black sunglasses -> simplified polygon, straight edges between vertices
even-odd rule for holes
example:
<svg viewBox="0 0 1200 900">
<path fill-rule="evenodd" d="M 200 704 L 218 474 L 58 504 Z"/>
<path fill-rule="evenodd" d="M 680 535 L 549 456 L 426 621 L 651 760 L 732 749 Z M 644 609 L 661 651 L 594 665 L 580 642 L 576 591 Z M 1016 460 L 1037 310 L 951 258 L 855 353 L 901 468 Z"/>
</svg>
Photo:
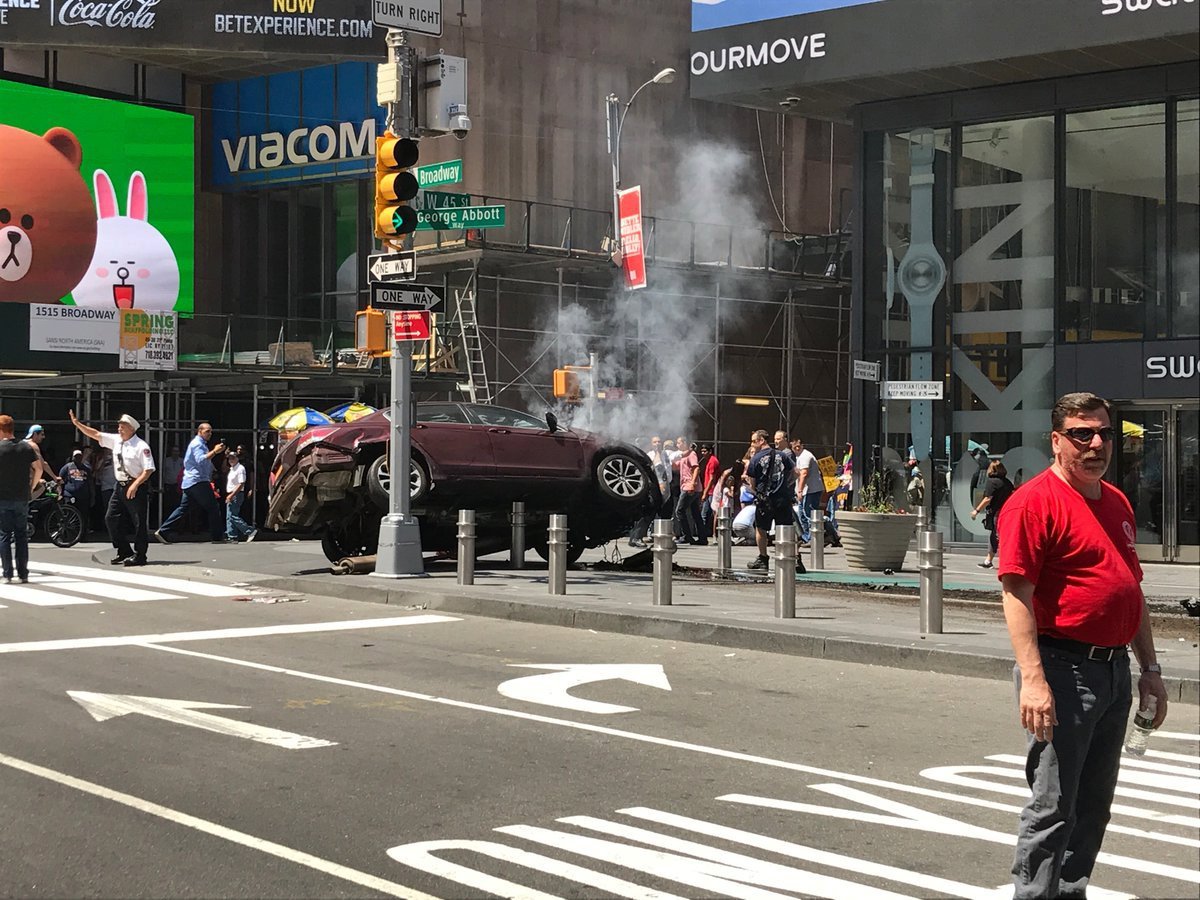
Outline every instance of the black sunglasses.
<svg viewBox="0 0 1200 900">
<path fill-rule="evenodd" d="M 1115 438 L 1116 430 L 1112 425 L 1096 429 L 1085 427 L 1077 427 L 1064 429 L 1060 432 L 1076 442 L 1083 444 L 1091 444 L 1094 438 L 1098 434 L 1104 443 L 1110 442 Z"/>
</svg>

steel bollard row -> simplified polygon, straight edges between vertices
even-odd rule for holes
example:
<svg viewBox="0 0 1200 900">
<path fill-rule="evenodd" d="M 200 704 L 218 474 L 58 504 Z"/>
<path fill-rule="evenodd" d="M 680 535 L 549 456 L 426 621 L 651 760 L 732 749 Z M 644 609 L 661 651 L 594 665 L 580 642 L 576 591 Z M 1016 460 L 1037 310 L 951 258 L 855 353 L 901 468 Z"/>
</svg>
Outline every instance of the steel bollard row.
<svg viewBox="0 0 1200 900">
<path fill-rule="evenodd" d="M 673 555 L 676 549 L 672 519 L 655 519 L 653 523 L 652 543 L 653 567 L 653 606 L 671 606 L 672 600 Z"/>
<path fill-rule="evenodd" d="M 810 536 L 811 568 L 821 570 L 824 566 L 824 513 L 821 508 L 817 508 L 812 511 L 810 526 Z"/>
<path fill-rule="evenodd" d="M 775 618 L 795 618 L 795 610 L 797 544 L 796 527 L 792 525 L 776 525 L 775 538 L 776 569 L 775 574 Z"/>
<path fill-rule="evenodd" d="M 920 583 L 920 630 L 922 634 L 943 634 L 943 577 L 944 573 L 943 534 L 938 531 L 919 531 L 918 536 L 918 564 Z"/>
<path fill-rule="evenodd" d="M 550 516 L 548 536 L 548 576 L 549 594 L 554 595 L 566 595 L 566 575 L 568 560 L 569 541 L 568 537 L 567 516 L 556 514 Z"/>
<path fill-rule="evenodd" d="M 514 569 L 525 569 L 526 541 L 525 503 L 521 501 L 515 501 L 512 505 L 511 523 L 512 527 L 511 532 L 510 566 Z"/>
<path fill-rule="evenodd" d="M 476 524 L 476 514 L 474 510 L 460 510 L 458 519 L 457 546 L 457 584 L 462 585 L 473 585 L 475 568 Z"/>
<path fill-rule="evenodd" d="M 728 506 L 722 506 L 718 513 L 717 522 L 717 570 L 725 575 L 732 570 L 732 522 Z"/>
</svg>

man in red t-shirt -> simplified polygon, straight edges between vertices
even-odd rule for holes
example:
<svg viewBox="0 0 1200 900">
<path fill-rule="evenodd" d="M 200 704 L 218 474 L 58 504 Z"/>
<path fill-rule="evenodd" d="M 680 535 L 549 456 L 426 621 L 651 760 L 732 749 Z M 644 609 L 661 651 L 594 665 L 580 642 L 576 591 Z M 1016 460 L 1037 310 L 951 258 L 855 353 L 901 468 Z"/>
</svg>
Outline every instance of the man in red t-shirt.
<svg viewBox="0 0 1200 900">
<path fill-rule="evenodd" d="M 1141 587 L 1142 572 L 1136 556 L 1134 514 L 1123 493 L 1102 480 L 1111 460 L 1114 431 L 1108 402 L 1091 393 L 1070 393 L 1059 399 L 1051 413 L 1053 465 L 1021 486 L 1001 510 L 998 571 L 1003 587 L 1003 607 L 1016 660 L 1015 673 L 1022 726 L 1029 732 L 1026 773 L 1033 796 L 1021 815 L 1013 872 L 1016 900 L 1035 898 L 1083 898 L 1109 820 L 1131 700 L 1131 679 L 1127 646 L 1130 642 L 1142 668 L 1137 690 L 1143 708 L 1151 696 L 1158 702 L 1154 728 L 1165 718 L 1167 702 Z"/>
</svg>

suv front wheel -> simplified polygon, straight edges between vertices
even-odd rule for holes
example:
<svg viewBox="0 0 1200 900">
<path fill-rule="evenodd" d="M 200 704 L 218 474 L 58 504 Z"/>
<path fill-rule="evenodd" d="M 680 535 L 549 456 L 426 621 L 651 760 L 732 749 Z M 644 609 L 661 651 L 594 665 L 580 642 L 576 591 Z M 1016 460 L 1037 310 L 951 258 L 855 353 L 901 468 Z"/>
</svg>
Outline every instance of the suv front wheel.
<svg viewBox="0 0 1200 900">
<path fill-rule="evenodd" d="M 616 451 L 604 455 L 596 467 L 596 482 L 601 493 L 607 497 L 622 503 L 635 503 L 644 499 L 648 493 L 649 481 L 647 473 L 635 458 L 625 453 Z"/>
</svg>

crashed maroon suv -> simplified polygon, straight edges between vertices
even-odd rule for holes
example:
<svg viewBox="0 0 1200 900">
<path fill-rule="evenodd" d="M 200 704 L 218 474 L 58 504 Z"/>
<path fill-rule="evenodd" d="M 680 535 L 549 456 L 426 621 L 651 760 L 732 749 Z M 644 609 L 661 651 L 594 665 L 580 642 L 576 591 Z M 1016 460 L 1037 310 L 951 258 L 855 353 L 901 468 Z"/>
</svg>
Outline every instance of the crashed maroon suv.
<svg viewBox="0 0 1200 900">
<path fill-rule="evenodd" d="M 452 551 L 455 547 L 457 510 L 476 510 L 478 553 L 494 552 L 509 546 L 511 503 L 525 502 L 529 545 L 546 557 L 548 515 L 562 512 L 568 515 L 570 558 L 628 532 L 633 523 L 661 506 L 662 499 L 647 456 L 639 448 L 592 433 L 560 427 L 551 413 L 544 420 L 516 410 L 476 403 L 417 403 L 411 436 L 410 505 L 420 522 L 423 550 Z M 350 423 L 308 428 L 281 448 L 273 468 L 267 526 L 275 530 L 321 534 L 323 550 L 330 561 L 376 552 L 380 519 L 388 510 L 390 412 L 379 412 Z"/>
</svg>

